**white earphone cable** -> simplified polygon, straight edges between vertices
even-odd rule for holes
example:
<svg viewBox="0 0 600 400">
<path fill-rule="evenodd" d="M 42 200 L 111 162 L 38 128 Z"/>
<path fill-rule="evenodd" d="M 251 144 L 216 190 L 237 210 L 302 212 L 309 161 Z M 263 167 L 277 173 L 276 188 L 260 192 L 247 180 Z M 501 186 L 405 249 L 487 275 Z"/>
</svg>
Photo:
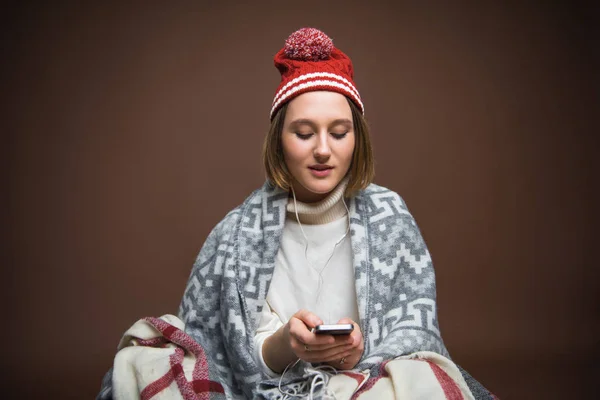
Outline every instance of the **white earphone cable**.
<svg viewBox="0 0 600 400">
<path fill-rule="evenodd" d="M 308 253 L 309 241 L 307 237 L 300 221 L 297 209 L 297 202 L 295 192 L 292 186 L 292 190 L 294 205 L 294 209 L 295 215 L 305 241 L 305 245 L 304 254 L 307 264 L 319 274 L 319 281 L 317 293 L 317 299 L 315 304 L 319 304 L 323 278 L 322 274 L 335 254 L 335 251 L 337 247 L 347 236 L 350 231 L 350 212 L 342 194 L 342 201 L 346 210 L 348 222 L 346 231 L 342 237 L 335 243 L 333 250 L 322 269 L 318 270 L 308 259 Z M 318 374 L 315 375 L 311 381 L 310 390 L 308 395 L 304 395 L 283 390 L 281 386 L 285 373 L 291 368 L 295 367 L 301 359 L 299 357 L 296 361 L 291 363 L 286 366 L 280 377 L 278 387 L 280 393 L 285 396 L 284 399 L 298 397 L 307 397 L 311 400 L 313 399 L 317 388 L 322 386 L 325 391 L 325 394 L 330 396 L 330 398 L 335 398 L 335 395 L 327 389 L 327 385 L 328 379 Z M 314 372 L 319 372 L 324 376 L 326 371 L 322 371 L 317 368 Z M 335 369 L 328 366 L 323 366 L 333 370 L 334 375 L 336 373 Z"/>
</svg>

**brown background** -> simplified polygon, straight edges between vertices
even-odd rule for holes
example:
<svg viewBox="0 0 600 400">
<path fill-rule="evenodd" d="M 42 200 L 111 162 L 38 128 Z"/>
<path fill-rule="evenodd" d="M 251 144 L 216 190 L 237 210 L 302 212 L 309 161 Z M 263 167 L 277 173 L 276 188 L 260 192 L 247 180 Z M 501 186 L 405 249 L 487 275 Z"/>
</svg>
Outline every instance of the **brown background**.
<svg viewBox="0 0 600 400">
<path fill-rule="evenodd" d="M 261 142 L 268 127 L 268 112 L 279 78 L 271 59 L 289 33 L 305 25 L 321 28 L 355 61 L 356 79 L 372 129 L 376 158 L 377 182 L 402 194 L 418 222 L 433 256 L 437 273 L 439 313 L 442 334 L 454 359 L 501 398 L 576 398 L 584 395 L 598 372 L 600 322 L 597 291 L 595 164 L 597 130 L 592 125 L 592 111 L 599 111 L 591 8 L 562 5 L 537 7 L 427 4 L 347 2 L 259 2 L 258 6 L 209 1 L 178 5 L 140 3 L 136 5 L 22 5 L 4 10 L 1 82 L 4 101 L 2 124 L 2 211 L 5 314 L 2 375 L 14 397 L 81 399 L 96 396 L 102 376 L 111 364 L 120 335 L 140 317 L 176 312 L 193 260 L 210 229 L 264 180 L 260 159 Z"/>
</svg>

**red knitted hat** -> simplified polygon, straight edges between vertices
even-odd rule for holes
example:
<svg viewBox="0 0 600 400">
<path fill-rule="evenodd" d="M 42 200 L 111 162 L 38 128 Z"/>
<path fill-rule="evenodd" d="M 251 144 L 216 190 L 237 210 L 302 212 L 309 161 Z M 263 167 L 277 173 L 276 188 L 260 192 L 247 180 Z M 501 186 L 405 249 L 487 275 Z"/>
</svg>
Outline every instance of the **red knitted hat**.
<svg viewBox="0 0 600 400">
<path fill-rule="evenodd" d="M 332 40 L 320 30 L 312 28 L 303 28 L 289 35 L 284 46 L 274 57 L 274 64 L 281 74 L 282 78 L 273 102 L 270 117 L 272 119 L 280 107 L 295 97 L 305 92 L 322 90 L 338 92 L 348 97 L 364 113 L 364 107 L 359 94 L 353 81 L 353 67 L 350 58 L 340 50 L 334 47 Z"/>
</svg>

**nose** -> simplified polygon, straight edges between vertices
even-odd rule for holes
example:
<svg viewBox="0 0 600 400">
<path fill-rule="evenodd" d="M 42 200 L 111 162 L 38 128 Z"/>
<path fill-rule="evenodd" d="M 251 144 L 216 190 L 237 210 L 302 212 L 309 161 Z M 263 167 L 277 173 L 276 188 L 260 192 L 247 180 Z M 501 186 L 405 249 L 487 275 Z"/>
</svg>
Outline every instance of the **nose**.
<svg viewBox="0 0 600 400">
<path fill-rule="evenodd" d="M 318 135 L 318 140 L 315 147 L 314 151 L 314 155 L 316 159 L 328 159 L 331 154 L 331 148 L 330 148 L 328 135 L 322 133 Z"/>
</svg>

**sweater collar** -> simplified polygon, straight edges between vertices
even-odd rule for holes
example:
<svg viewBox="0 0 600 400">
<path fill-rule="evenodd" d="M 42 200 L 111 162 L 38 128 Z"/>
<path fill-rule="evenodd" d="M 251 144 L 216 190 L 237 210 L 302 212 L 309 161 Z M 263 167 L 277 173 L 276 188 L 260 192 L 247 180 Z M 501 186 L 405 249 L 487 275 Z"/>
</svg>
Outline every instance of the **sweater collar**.
<svg viewBox="0 0 600 400">
<path fill-rule="evenodd" d="M 325 224 L 336 220 L 346 215 L 347 211 L 342 200 L 344 194 L 347 186 L 349 178 L 345 177 L 329 195 L 324 199 L 318 202 L 312 203 L 304 203 L 296 200 L 298 216 L 301 223 L 306 224 Z M 290 195 L 286 209 L 288 218 L 296 219 L 294 204 L 294 199 Z"/>
</svg>

